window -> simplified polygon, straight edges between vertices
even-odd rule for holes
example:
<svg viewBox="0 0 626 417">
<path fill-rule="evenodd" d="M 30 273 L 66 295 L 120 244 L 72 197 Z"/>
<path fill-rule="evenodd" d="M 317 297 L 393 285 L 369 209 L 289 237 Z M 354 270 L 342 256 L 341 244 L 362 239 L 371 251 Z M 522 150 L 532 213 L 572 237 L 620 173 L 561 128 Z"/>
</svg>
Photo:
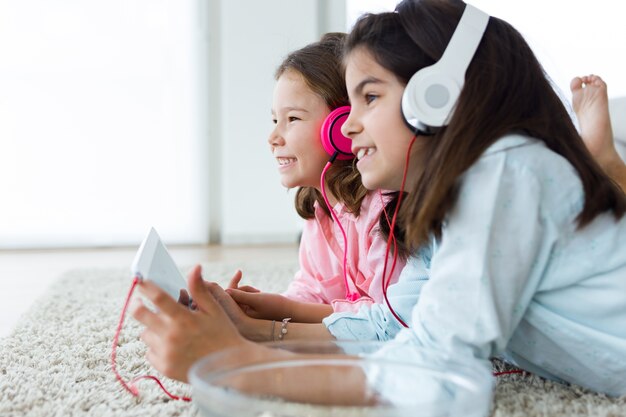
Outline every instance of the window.
<svg viewBox="0 0 626 417">
<path fill-rule="evenodd" d="M 189 0 L 118 0 L 96 1 L 0 0 L 0 189 L 0 248 L 97 245 L 136 243 L 153 224 L 169 242 L 203 242 L 208 234 L 206 206 L 198 195 L 207 180 L 202 163 L 206 146 L 202 135 L 203 119 L 198 109 L 201 91 L 199 77 L 201 54 L 197 2 Z"/>
</svg>

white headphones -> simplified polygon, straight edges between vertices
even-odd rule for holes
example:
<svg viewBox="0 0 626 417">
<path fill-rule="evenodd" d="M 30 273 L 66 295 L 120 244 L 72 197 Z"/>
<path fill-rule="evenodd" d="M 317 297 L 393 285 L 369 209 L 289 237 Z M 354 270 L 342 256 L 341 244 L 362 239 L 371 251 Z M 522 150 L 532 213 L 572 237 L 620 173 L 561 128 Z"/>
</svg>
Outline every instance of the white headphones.
<svg viewBox="0 0 626 417">
<path fill-rule="evenodd" d="M 422 134 L 433 134 L 441 127 L 447 125 L 463 86 L 467 69 L 471 62 L 481 40 L 489 20 L 489 15 L 467 3 L 463 14 L 440 60 L 432 65 L 421 69 L 412 76 L 405 89 L 402 99 L 402 113 L 407 123 Z"/>
</svg>

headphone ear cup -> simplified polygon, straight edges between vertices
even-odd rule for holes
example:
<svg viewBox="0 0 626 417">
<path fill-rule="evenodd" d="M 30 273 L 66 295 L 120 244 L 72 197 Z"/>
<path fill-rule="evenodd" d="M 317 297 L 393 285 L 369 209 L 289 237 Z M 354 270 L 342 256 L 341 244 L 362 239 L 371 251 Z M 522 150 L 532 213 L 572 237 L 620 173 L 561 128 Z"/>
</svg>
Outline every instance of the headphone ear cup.
<svg viewBox="0 0 626 417">
<path fill-rule="evenodd" d="M 332 156 L 337 154 L 336 159 L 347 160 L 354 158 L 354 154 L 352 154 L 351 149 L 352 141 L 343 135 L 341 131 L 342 126 L 348 118 L 350 111 L 350 106 L 343 106 L 334 110 L 327 116 L 322 125 L 320 134 L 323 147 L 328 154 Z"/>
<path fill-rule="evenodd" d="M 437 63 L 432 66 L 423 68 L 412 76 L 404 91 L 402 99 L 402 113 L 407 124 L 425 135 L 433 133 L 439 128 L 446 125 L 449 117 L 458 98 L 462 87 L 462 81 L 455 80 L 454 76 L 445 72 L 445 68 L 441 68 Z"/>
<path fill-rule="evenodd" d="M 465 81 L 466 73 L 480 44 L 490 19 L 489 15 L 470 5 L 466 4 L 463 14 L 442 56 L 435 64 L 422 68 L 413 75 L 406 86 L 402 99 L 402 113 L 406 122 L 418 133 L 425 134 L 433 134 L 440 128 L 447 125 L 456 105 Z"/>
</svg>

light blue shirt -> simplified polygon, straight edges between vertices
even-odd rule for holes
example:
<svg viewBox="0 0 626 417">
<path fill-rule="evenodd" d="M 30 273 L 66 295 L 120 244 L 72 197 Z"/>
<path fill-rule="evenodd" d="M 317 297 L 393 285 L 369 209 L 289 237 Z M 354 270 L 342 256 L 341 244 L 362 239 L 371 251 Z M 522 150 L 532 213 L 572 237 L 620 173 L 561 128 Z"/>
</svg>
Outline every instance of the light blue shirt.
<svg viewBox="0 0 626 417">
<path fill-rule="evenodd" d="M 332 335 L 341 340 L 378 341 L 392 340 L 403 327 L 391 312 L 386 303 L 360 307 L 358 313 L 346 312 L 334 313 L 324 319 L 323 322 Z M 423 285 L 428 281 L 432 250 L 431 246 L 425 246 L 418 251 L 416 255 L 410 257 L 400 274 L 396 284 L 389 286 L 387 293 L 387 297 L 395 312 L 407 325 L 411 325 L 411 313 L 418 300 Z"/>
<path fill-rule="evenodd" d="M 626 216 L 618 221 L 607 211 L 579 230 L 576 219 L 584 204 L 584 192 L 576 171 L 564 158 L 548 149 L 542 142 L 524 136 L 510 135 L 493 144 L 462 177 L 458 200 L 446 220 L 440 241 L 421 251 L 411 260 L 395 286 L 389 288 L 390 303 L 403 319 L 409 319 L 411 329 L 401 329 L 384 305 L 362 310 L 355 315 L 333 314 L 323 322 L 337 339 L 360 337 L 383 340 L 395 338 L 395 342 L 381 355 L 406 360 L 420 356 L 419 350 L 436 350 L 460 361 L 480 363 L 487 368 L 490 357 L 504 356 L 526 370 L 548 378 L 566 381 L 612 395 L 626 394 Z"/>
</svg>

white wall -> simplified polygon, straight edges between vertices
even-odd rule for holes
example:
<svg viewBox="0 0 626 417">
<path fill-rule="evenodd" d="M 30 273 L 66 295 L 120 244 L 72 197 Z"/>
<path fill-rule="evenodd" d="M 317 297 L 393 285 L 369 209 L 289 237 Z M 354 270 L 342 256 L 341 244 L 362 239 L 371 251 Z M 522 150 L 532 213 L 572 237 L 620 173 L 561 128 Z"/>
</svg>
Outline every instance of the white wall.
<svg viewBox="0 0 626 417">
<path fill-rule="evenodd" d="M 525 38 L 558 88 L 563 94 L 564 99 L 569 100 L 569 82 L 574 76 L 592 73 L 600 74 L 609 85 L 609 97 L 626 96 L 626 77 L 624 76 L 626 64 L 626 49 L 623 44 L 626 37 L 626 26 L 624 22 L 624 14 L 621 10 L 622 4 L 613 0 L 596 0 L 592 2 L 585 0 L 534 0 L 514 1 L 492 0 L 468 0 L 471 4 L 494 16 L 503 19 L 514 26 Z M 347 0 L 347 26 L 351 27 L 358 16 L 365 12 L 392 11 L 400 0 Z"/>
<path fill-rule="evenodd" d="M 345 29 L 345 0 L 85 0 L 78 2 L 71 0 L 0 0 L 0 219 L 0 248 L 135 245 L 153 224 L 168 243 L 249 242 L 295 241 L 302 225 L 293 208 L 293 194 L 282 189 L 266 140 L 271 124 L 270 110 L 275 68 L 288 52 L 318 39 L 324 31 Z"/>
<path fill-rule="evenodd" d="M 569 82 L 575 76 L 593 73 L 601 75 L 608 85 L 609 97 L 626 96 L 626 46 L 626 26 L 622 9 L 622 3 L 611 0 L 550 0 L 503 1 L 499 0 L 473 0 L 472 4 L 495 16 L 506 20 L 521 32 L 566 100 L 570 99 Z"/>
<path fill-rule="evenodd" d="M 219 2 L 221 20 L 220 39 L 221 105 L 219 110 L 221 169 L 220 181 L 221 195 L 220 218 L 221 238 L 225 244 L 259 242 L 295 242 L 302 224 L 293 206 L 294 191 L 288 192 L 280 185 L 276 162 L 270 153 L 267 137 L 271 129 L 271 101 L 274 82 L 274 71 L 288 52 L 318 39 L 322 33 L 331 30 L 345 30 L 345 1 L 289 0 L 256 1 L 252 0 L 223 0 Z"/>
</svg>

